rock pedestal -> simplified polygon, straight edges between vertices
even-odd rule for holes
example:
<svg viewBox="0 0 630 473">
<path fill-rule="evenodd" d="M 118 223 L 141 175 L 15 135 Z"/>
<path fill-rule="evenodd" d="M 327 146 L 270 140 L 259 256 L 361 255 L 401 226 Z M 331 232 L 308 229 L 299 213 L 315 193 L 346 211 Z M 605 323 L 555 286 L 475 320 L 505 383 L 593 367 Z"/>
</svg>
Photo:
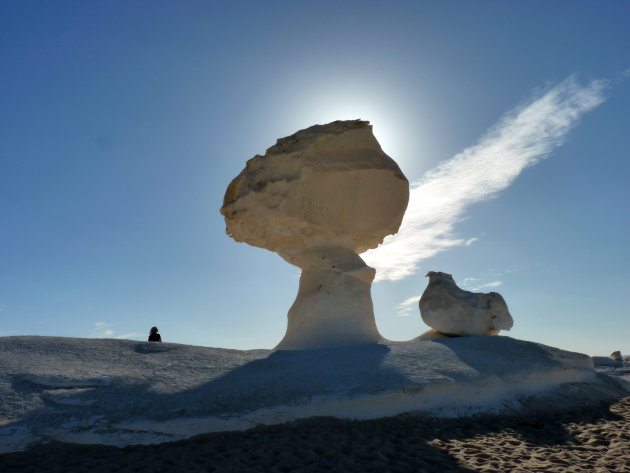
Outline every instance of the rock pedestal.
<svg viewBox="0 0 630 473">
<path fill-rule="evenodd" d="M 276 252 L 290 263 L 302 269 L 298 295 L 289 312 L 287 333 L 276 349 L 308 349 L 376 342 L 382 338 L 375 325 L 370 290 L 375 271 L 357 255 L 379 245 L 384 237 L 397 231 L 407 206 L 409 191 L 408 181 L 396 163 L 381 150 L 368 122 L 355 120 L 313 126 L 281 139 L 262 156 L 256 156 L 248 161 L 245 168 L 228 187 L 221 212 L 225 217 L 228 233 L 233 239 Z"/>
<path fill-rule="evenodd" d="M 339 346 L 379 341 L 381 337 L 375 324 L 370 288 L 375 275 L 375 270 L 365 264 L 357 254 L 345 248 L 328 247 L 315 249 L 301 254 L 299 260 L 302 270 L 297 298 L 288 313 L 288 325 L 285 337 L 277 347 L 281 349 L 300 349 L 319 348 L 323 346 Z"/>
</svg>

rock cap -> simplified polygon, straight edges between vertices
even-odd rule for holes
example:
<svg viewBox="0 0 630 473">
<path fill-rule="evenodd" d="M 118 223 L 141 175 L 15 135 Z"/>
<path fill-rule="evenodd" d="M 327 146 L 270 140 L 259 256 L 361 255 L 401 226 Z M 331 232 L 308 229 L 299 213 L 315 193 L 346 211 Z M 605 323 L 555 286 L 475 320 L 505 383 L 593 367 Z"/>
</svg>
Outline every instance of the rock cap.
<svg viewBox="0 0 630 473">
<path fill-rule="evenodd" d="M 233 239 L 276 252 L 295 265 L 294 257 L 308 249 L 320 247 L 344 247 L 359 254 L 379 245 L 386 236 L 398 230 L 408 202 L 409 190 L 408 181 L 394 160 L 384 153 L 372 132 L 372 127 L 367 121 L 352 120 L 312 126 L 279 140 L 265 152 L 264 156 L 256 155 L 248 161 L 245 168 L 228 186 L 221 211 L 226 221 L 226 231 Z"/>
</svg>

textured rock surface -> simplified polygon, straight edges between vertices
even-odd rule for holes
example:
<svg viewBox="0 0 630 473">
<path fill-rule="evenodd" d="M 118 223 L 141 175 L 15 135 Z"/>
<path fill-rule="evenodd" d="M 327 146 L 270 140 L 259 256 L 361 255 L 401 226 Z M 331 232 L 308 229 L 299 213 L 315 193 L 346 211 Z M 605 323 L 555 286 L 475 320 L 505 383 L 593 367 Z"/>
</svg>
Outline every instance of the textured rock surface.
<svg viewBox="0 0 630 473">
<path fill-rule="evenodd" d="M 422 296 L 419 303 L 422 320 L 431 328 L 444 334 L 456 336 L 487 335 L 496 335 L 502 330 L 510 330 L 513 325 L 513 321 L 503 297 L 497 293 L 475 293 L 463 290 L 456 285 L 451 275 L 446 273 L 430 271 L 427 275 L 429 279 L 429 283 Z M 424 339 L 436 338 L 427 333 L 423 335 Z"/>
<path fill-rule="evenodd" d="M 621 360 L 617 360 L 610 357 L 602 356 L 594 356 L 593 359 L 594 365 L 599 368 L 604 367 L 623 367 L 625 363 Z"/>
<path fill-rule="evenodd" d="M 123 445 L 172 441 L 207 432 L 249 429 L 263 424 L 276 424 L 303 418 L 322 416 L 361 419 L 379 418 L 419 410 L 431 415 L 466 415 L 481 412 L 508 412 L 539 408 L 555 411 L 577 405 L 593 405 L 602 400 L 628 395 L 627 383 L 596 374 L 590 357 L 508 337 L 464 337 L 422 342 L 388 342 L 310 351 L 235 350 L 164 343 L 151 343 L 126 340 L 43 337 L 0 337 L 0 453 L 26 448 L 29 444 L 56 440 L 74 443 Z"/>
<path fill-rule="evenodd" d="M 287 332 L 278 349 L 306 349 L 377 341 L 381 339 L 375 324 L 370 291 L 375 272 L 357 255 L 379 245 L 386 236 L 398 230 L 408 202 L 409 190 L 408 182 L 397 164 L 381 150 L 368 121 L 336 121 L 326 125 L 316 125 L 279 140 L 262 156 L 256 156 L 248 161 L 245 168 L 228 186 L 221 211 L 226 220 L 227 232 L 233 239 L 276 252 L 286 260 L 302 269 L 298 297 L 289 312 Z"/>
</svg>

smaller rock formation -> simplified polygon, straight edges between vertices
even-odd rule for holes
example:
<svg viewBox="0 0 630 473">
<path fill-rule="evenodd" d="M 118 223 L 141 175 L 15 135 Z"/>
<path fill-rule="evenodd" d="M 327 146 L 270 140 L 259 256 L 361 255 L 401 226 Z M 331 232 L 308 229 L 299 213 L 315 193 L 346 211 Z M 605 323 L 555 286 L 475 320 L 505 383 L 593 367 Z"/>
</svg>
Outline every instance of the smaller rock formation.
<svg viewBox="0 0 630 473">
<path fill-rule="evenodd" d="M 463 290 L 457 286 L 450 274 L 439 272 L 430 271 L 427 275 L 429 283 L 420 300 L 419 304 L 422 320 L 433 329 L 418 337 L 422 340 L 441 338 L 445 336 L 463 336 L 496 335 L 502 330 L 510 330 L 513 325 L 513 320 L 509 312 L 506 302 L 500 294 L 494 292 L 486 293 L 475 293 Z"/>
<path fill-rule="evenodd" d="M 607 356 L 593 356 L 592 358 L 595 368 L 599 369 L 608 368 L 619 368 L 623 367 L 623 360 L 616 360 L 611 357 Z"/>
<path fill-rule="evenodd" d="M 620 351 L 615 351 L 609 356 L 614 360 L 619 361 L 623 361 L 623 359 Z"/>
</svg>

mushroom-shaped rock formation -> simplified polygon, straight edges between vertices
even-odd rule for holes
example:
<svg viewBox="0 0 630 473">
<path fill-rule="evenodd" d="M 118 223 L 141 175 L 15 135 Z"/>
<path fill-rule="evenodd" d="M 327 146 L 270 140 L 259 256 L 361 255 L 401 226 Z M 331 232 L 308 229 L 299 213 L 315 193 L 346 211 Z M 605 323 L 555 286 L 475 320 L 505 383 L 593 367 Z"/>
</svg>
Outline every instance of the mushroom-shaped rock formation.
<svg viewBox="0 0 630 473">
<path fill-rule="evenodd" d="M 427 274 L 430 282 L 421 297 L 419 304 L 422 319 L 432 330 L 422 335 L 419 339 L 427 339 L 440 338 L 441 334 L 451 336 L 497 335 L 502 330 L 510 330 L 513 325 L 513 320 L 510 314 L 506 303 L 500 294 L 494 292 L 486 293 L 475 293 L 463 290 L 457 286 L 450 274 L 431 271 Z"/>
<path fill-rule="evenodd" d="M 227 188 L 221 212 L 225 218 L 228 233 L 233 239 L 276 252 L 290 263 L 302 269 L 297 298 L 289 311 L 287 332 L 276 349 L 295 350 L 347 345 L 379 341 L 381 337 L 375 324 L 370 288 L 376 272 L 357 255 L 379 245 L 386 236 L 397 232 L 407 205 L 409 194 L 408 181 L 396 163 L 384 153 L 372 133 L 372 128 L 368 121 L 353 120 L 313 126 L 281 139 L 262 156 L 258 155 L 248 161 L 245 168 Z"/>
</svg>

